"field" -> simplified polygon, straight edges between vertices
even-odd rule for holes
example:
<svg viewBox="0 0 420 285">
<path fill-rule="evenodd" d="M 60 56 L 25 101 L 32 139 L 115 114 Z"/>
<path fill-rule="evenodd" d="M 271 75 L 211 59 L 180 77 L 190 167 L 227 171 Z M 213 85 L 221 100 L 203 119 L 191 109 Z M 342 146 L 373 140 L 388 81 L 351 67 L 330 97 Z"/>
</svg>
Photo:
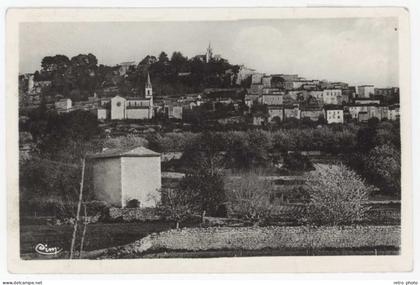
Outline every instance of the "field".
<svg viewBox="0 0 420 285">
<path fill-rule="evenodd" d="M 145 223 L 105 223 L 89 224 L 86 233 L 84 250 L 91 251 L 114 246 L 127 244 L 135 241 L 152 233 L 167 230 L 173 227 L 173 223 L 167 222 L 149 222 Z M 33 258 L 39 256 L 34 252 L 34 247 L 39 243 L 45 243 L 53 247 L 58 246 L 62 248 L 64 252 L 69 252 L 73 227 L 72 225 L 22 225 L 20 228 L 20 234 L 21 254 L 22 258 L 29 257 Z M 76 248 L 79 249 L 79 241 Z"/>
</svg>

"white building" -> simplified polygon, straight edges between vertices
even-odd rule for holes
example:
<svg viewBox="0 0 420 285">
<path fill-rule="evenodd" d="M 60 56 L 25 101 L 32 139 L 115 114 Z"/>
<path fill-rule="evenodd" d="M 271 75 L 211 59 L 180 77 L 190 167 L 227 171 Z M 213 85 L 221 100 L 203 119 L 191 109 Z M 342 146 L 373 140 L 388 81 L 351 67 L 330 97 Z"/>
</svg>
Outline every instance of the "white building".
<svg viewBox="0 0 420 285">
<path fill-rule="evenodd" d="M 382 106 L 375 104 L 372 104 L 368 105 L 349 105 L 348 108 L 352 119 L 356 119 L 360 121 L 362 117 L 363 121 L 366 116 L 366 120 L 372 118 L 377 118 L 380 120 L 385 119 L 383 118 L 388 118 L 389 114 L 389 111 L 388 106 Z M 358 114 L 363 114 L 362 116 Z"/>
<path fill-rule="evenodd" d="M 126 119 L 151 119 L 153 116 L 153 107 L 152 103 L 150 99 L 146 99 L 134 97 L 128 97 L 126 103 L 126 108 L 125 112 L 126 116 Z"/>
<path fill-rule="evenodd" d="M 180 121 L 183 117 L 183 110 L 182 106 L 172 105 L 169 106 L 165 108 L 167 108 L 166 113 L 167 111 L 168 118 L 173 119 L 180 119 Z"/>
<path fill-rule="evenodd" d="M 61 99 L 55 102 L 55 109 L 56 109 L 58 113 L 68 112 L 71 111 L 72 107 L 72 100 L 68 98 L 63 98 L 65 99 Z"/>
<path fill-rule="evenodd" d="M 97 119 L 100 120 L 104 120 L 108 119 L 108 110 L 105 108 L 98 108 L 97 111 Z"/>
<path fill-rule="evenodd" d="M 268 119 L 270 123 L 274 118 L 278 117 L 280 121 L 283 121 L 283 107 L 281 106 L 269 106 L 268 109 Z"/>
<path fill-rule="evenodd" d="M 282 105 L 283 103 L 283 95 L 281 94 L 262 94 L 260 98 L 260 102 L 261 104 L 270 105 Z"/>
<path fill-rule="evenodd" d="M 125 75 L 128 71 L 131 68 L 129 67 L 134 67 L 136 63 L 137 62 L 131 61 L 129 62 L 123 62 L 119 64 L 120 68 L 119 66 L 119 72 L 121 76 Z"/>
<path fill-rule="evenodd" d="M 126 99 L 122 97 L 117 95 L 111 99 L 111 120 L 121 120 L 126 119 Z"/>
<path fill-rule="evenodd" d="M 362 86 L 358 86 L 358 97 L 363 98 L 369 98 L 375 94 L 375 90 L 374 85 L 360 85 Z"/>
<path fill-rule="evenodd" d="M 248 68 L 242 65 L 241 65 L 239 70 L 238 72 L 236 84 L 240 85 L 243 81 L 252 76 L 253 73 L 255 73 L 255 70 L 253 69 Z"/>
<path fill-rule="evenodd" d="M 252 78 L 251 83 L 254 84 L 260 84 L 262 83 L 262 79 L 264 75 L 265 74 L 259 73 L 254 73 L 253 75 L 252 73 Z"/>
<path fill-rule="evenodd" d="M 135 147 L 127 149 L 109 150 L 96 154 L 88 156 L 89 161 L 92 163 L 94 196 L 97 200 L 104 201 L 114 206 L 121 207 L 125 207 L 128 202 L 133 199 L 137 199 L 140 203 L 140 207 L 154 207 L 160 199 L 159 189 L 161 188 L 161 161 L 160 154 L 152 151 L 143 147 Z"/>
<path fill-rule="evenodd" d="M 263 76 L 262 79 L 262 83 L 264 88 L 271 88 L 271 84 L 272 76 Z"/>
<path fill-rule="evenodd" d="M 284 82 L 284 86 L 286 90 L 293 90 L 301 88 L 306 82 L 304 81 L 300 81 L 301 80 L 297 81 L 288 81 Z"/>
<path fill-rule="evenodd" d="M 326 119 L 328 124 L 335 123 L 343 123 L 344 121 L 344 113 L 342 108 L 338 106 L 334 107 L 335 106 L 328 106 L 328 108 L 324 108 L 325 116 Z"/>
<path fill-rule="evenodd" d="M 388 116 L 388 120 L 398 120 L 400 117 L 400 109 L 399 105 L 391 105 L 390 107 L 389 105 Z"/>
<path fill-rule="evenodd" d="M 326 89 L 324 90 L 323 91 L 323 99 L 322 99 L 324 104 L 335 104 L 333 105 L 341 104 L 341 102 L 342 90 L 338 89 Z"/>
<path fill-rule="evenodd" d="M 28 92 L 31 93 L 34 87 L 34 76 L 33 74 L 29 74 L 28 77 Z"/>
<path fill-rule="evenodd" d="M 299 104 L 291 104 L 293 105 L 284 106 L 284 119 L 286 120 L 291 118 L 300 119 L 300 111 Z"/>
</svg>

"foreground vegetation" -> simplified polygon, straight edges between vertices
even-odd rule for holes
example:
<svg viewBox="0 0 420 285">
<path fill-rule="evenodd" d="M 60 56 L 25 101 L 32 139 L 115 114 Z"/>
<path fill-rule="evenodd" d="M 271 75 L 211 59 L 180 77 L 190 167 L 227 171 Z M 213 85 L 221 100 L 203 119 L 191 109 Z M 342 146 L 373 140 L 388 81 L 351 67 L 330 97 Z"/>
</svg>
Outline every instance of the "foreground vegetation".
<svg viewBox="0 0 420 285">
<path fill-rule="evenodd" d="M 81 169 L 80 159 L 90 152 L 100 151 L 104 147 L 127 147 L 143 145 L 159 152 L 180 151 L 182 155 L 180 160 L 174 160 L 163 163 L 163 170 L 183 172 L 186 176 L 175 190 L 189 195 L 177 198 L 173 195 L 166 195 L 174 200 L 183 200 L 184 205 L 165 211 L 170 217 L 181 217 L 176 213 L 181 211 L 194 213 L 206 211 L 206 215 L 224 216 L 228 214 L 229 199 L 233 199 L 232 192 L 224 176 L 228 170 L 237 173 L 242 177 L 253 177 L 251 172 L 257 169 L 277 175 L 296 172 L 304 175 L 313 169 L 310 158 L 297 153 L 302 150 L 319 150 L 340 159 L 348 169 L 356 173 L 366 186 L 374 185 L 381 193 L 399 198 L 400 192 L 400 176 L 401 160 L 400 156 L 399 123 L 394 122 L 371 120 L 368 124 L 356 125 L 336 125 L 313 128 L 282 129 L 274 131 L 256 130 L 220 132 L 188 133 L 160 133 L 140 136 L 106 137 L 97 122 L 95 116 L 88 112 L 78 111 L 61 115 L 44 113 L 36 109 L 27 120 L 21 122 L 20 130 L 27 133 L 32 137 L 33 151 L 29 160 L 20 160 L 20 208 L 22 216 L 45 215 L 64 217 L 74 216 L 74 203 L 77 199 Z M 91 178 L 87 175 L 84 192 L 86 203 L 94 199 L 91 187 Z M 248 214 L 244 216 L 262 216 L 267 215 L 260 213 Z M 95 207 L 88 204 L 88 211 L 95 211 Z M 305 189 L 300 187 L 296 196 Z M 25 138 L 21 137 L 21 143 L 25 143 Z M 273 200 L 272 195 L 264 199 Z M 185 211 L 186 206 L 190 211 Z M 241 211 L 249 209 L 245 207 Z"/>
</svg>

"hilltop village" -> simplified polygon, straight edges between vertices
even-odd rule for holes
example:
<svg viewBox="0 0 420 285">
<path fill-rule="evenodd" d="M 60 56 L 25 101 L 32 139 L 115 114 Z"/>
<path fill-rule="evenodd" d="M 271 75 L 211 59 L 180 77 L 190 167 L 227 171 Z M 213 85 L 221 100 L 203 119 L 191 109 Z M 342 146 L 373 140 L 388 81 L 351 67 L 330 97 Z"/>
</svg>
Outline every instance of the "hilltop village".
<svg viewBox="0 0 420 285">
<path fill-rule="evenodd" d="M 351 86 L 344 82 L 332 82 L 325 80 L 303 78 L 296 74 L 263 74 L 242 65 L 232 65 L 219 55 L 214 55 L 210 44 L 205 53 L 189 59 L 178 52 L 174 52 L 170 60 L 163 51 L 158 58 L 149 55 L 140 62 L 124 62 L 112 67 L 99 65 L 94 55 L 80 55 L 70 59 L 60 55 L 44 58 L 41 71 L 30 74 L 19 75 L 20 91 L 20 109 L 22 115 L 27 111 L 44 105 L 45 110 L 54 110 L 58 113 L 66 113 L 78 110 L 85 110 L 93 113 L 99 121 L 106 122 L 127 120 L 128 121 L 159 122 L 165 120 L 181 123 L 184 127 L 198 122 L 212 126 L 280 126 L 283 122 L 298 120 L 323 124 L 358 122 L 366 122 L 372 118 L 394 120 L 399 119 L 399 87 L 378 87 L 371 85 Z"/>
</svg>

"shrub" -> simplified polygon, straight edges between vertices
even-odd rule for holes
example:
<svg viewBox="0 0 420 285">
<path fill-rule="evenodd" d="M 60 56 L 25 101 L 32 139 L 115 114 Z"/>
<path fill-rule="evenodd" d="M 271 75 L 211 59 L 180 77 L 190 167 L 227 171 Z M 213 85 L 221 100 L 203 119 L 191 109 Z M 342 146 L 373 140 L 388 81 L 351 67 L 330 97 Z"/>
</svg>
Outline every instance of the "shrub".
<svg viewBox="0 0 420 285">
<path fill-rule="evenodd" d="M 176 222 L 176 228 L 179 228 L 180 223 L 184 222 L 193 216 L 193 215 L 198 214 L 196 205 L 192 196 L 188 193 L 179 188 L 171 189 L 167 188 L 163 188 L 160 190 L 162 198 L 158 205 L 158 209 L 159 215 L 168 219 Z"/>
<path fill-rule="evenodd" d="M 88 215 L 95 215 L 105 212 L 103 211 L 109 207 L 109 206 L 107 202 L 103 201 L 94 200 L 92 201 L 85 202 L 85 203 L 87 210 Z"/>
<path fill-rule="evenodd" d="M 401 191 L 401 160 L 400 153 L 396 149 L 391 146 L 387 145 L 380 145 L 382 146 L 377 146 L 369 152 L 368 156 L 364 158 L 365 170 L 368 175 L 370 180 L 376 185 L 382 189 L 395 195 L 399 196 Z"/>
<path fill-rule="evenodd" d="M 130 199 L 132 200 L 128 200 L 126 204 L 126 207 L 129 208 L 139 208 L 140 206 L 140 201 L 136 199 Z"/>
<path fill-rule="evenodd" d="M 218 173 L 211 173 L 202 169 L 189 172 L 180 182 L 180 191 L 184 191 L 189 197 L 191 207 L 202 213 L 205 213 L 211 216 L 219 216 L 225 200 L 224 184 L 223 177 Z"/>
<path fill-rule="evenodd" d="M 284 154 L 284 162 L 283 167 L 288 170 L 295 171 L 306 171 L 313 170 L 315 169 L 312 163 L 308 157 L 303 155 L 298 152 L 294 152 L 289 154 L 287 153 Z"/>
<path fill-rule="evenodd" d="M 370 187 L 366 186 L 360 177 L 343 165 L 317 166 L 315 171 L 311 172 L 307 178 L 307 183 L 310 200 L 307 209 L 307 217 L 308 221 L 317 224 L 335 225 L 348 224 L 361 221 L 364 219 L 369 208 L 367 205 Z"/>
</svg>

